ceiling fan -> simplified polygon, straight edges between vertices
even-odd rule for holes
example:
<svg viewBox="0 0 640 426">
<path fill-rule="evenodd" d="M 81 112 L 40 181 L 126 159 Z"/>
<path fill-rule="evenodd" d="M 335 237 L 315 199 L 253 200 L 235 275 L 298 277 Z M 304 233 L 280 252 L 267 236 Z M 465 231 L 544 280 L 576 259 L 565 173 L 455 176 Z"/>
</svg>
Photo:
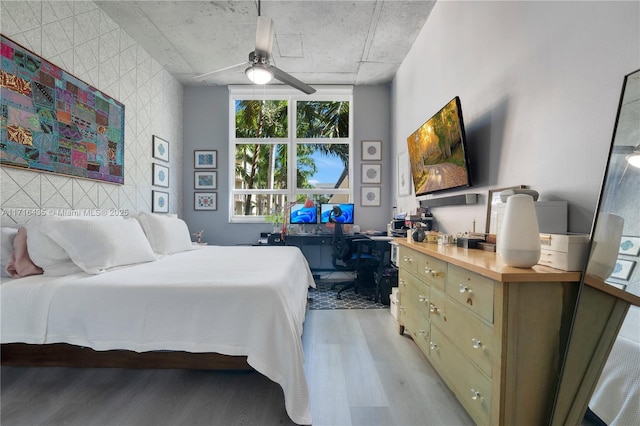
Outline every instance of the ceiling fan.
<svg viewBox="0 0 640 426">
<path fill-rule="evenodd" d="M 194 78 L 197 80 L 203 80 L 216 73 L 244 65 L 250 65 L 244 72 L 250 80 L 256 84 L 266 84 L 273 78 L 282 82 L 307 94 L 315 93 L 315 89 L 282 70 L 276 67 L 270 63 L 275 28 L 273 22 L 270 18 L 260 16 L 260 1 L 258 1 L 258 13 L 256 33 L 256 41 L 255 50 L 249 53 L 248 61 L 199 75 Z"/>
</svg>

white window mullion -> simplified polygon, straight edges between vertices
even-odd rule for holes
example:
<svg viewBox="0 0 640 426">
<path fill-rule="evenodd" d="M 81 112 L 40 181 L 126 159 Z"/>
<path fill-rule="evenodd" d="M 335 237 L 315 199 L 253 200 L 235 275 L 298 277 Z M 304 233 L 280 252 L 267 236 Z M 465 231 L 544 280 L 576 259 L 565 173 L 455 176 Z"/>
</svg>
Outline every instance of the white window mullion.
<svg viewBox="0 0 640 426">
<path fill-rule="evenodd" d="M 288 164 L 288 203 L 292 203 L 296 200 L 297 174 L 297 146 L 294 140 L 295 140 L 297 124 L 297 103 L 290 95 L 289 100 L 289 146 L 288 153 L 289 151 Z"/>
</svg>

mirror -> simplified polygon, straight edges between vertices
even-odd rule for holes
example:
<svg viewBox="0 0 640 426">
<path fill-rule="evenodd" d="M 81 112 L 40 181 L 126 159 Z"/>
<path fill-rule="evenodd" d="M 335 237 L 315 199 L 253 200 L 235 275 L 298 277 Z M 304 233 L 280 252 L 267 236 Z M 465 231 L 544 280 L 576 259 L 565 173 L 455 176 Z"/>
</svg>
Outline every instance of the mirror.
<svg viewBox="0 0 640 426">
<path fill-rule="evenodd" d="M 640 132 L 640 70 L 625 76 L 609 157 L 596 214 L 589 258 L 586 269 L 585 281 L 589 284 L 596 286 L 604 284 L 601 289 L 621 297 L 626 297 L 622 292 L 640 297 L 640 221 Z M 634 296 L 629 301 L 633 303 Z"/>
<path fill-rule="evenodd" d="M 640 369 L 636 363 L 623 366 L 616 360 L 617 377 L 612 377 L 607 363 L 610 353 L 614 359 L 637 359 L 640 354 L 640 329 L 638 309 L 640 305 L 640 200 L 640 69 L 625 76 L 607 165 L 592 229 L 589 254 L 585 267 L 555 402 L 551 425 L 580 424 L 587 410 L 593 403 L 591 398 L 599 393 L 618 394 L 623 391 L 627 400 L 640 401 Z M 622 332 L 630 334 L 629 354 L 620 355 L 620 340 L 618 334 L 622 326 Z M 621 390 L 621 380 L 631 380 L 637 385 Z M 625 407 L 619 405 L 612 409 L 615 413 L 625 417 Z M 602 382 L 616 383 L 616 388 L 602 390 Z M 625 322 L 628 312 L 630 320 Z"/>
</svg>

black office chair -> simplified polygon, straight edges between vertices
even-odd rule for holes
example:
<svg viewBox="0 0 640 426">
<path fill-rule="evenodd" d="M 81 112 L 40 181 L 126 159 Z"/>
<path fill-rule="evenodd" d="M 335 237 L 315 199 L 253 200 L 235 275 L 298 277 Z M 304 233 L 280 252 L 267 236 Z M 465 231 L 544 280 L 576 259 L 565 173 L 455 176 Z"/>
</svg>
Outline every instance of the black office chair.
<svg viewBox="0 0 640 426">
<path fill-rule="evenodd" d="M 333 248 L 332 253 L 332 264 L 334 269 L 342 271 L 353 271 L 356 275 L 353 280 L 333 284 L 332 289 L 336 289 L 338 285 L 343 285 L 337 293 L 337 299 L 342 299 L 342 293 L 352 287 L 357 294 L 361 291 L 367 292 L 370 297 L 375 293 L 376 289 L 374 272 L 378 267 L 379 261 L 373 256 L 365 250 L 371 241 L 367 238 L 348 237 L 343 233 L 342 225 L 336 218 L 342 215 L 341 209 L 335 205 L 329 216 L 329 221 L 334 223 L 334 231 L 332 243 Z"/>
</svg>

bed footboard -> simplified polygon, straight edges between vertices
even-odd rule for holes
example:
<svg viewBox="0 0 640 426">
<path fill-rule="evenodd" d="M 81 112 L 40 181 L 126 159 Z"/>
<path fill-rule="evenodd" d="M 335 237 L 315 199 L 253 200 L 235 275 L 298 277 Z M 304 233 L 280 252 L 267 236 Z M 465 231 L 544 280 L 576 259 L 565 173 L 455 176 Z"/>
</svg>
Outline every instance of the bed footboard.
<svg viewBox="0 0 640 426">
<path fill-rule="evenodd" d="M 133 368 L 156 369 L 201 369 L 224 370 L 250 370 L 254 369 L 247 363 L 247 356 L 233 356 L 214 353 L 194 353 L 178 351 L 156 351 L 139 353 L 125 350 L 119 350 L 97 351 L 90 348 L 61 343 L 40 345 L 19 343 L 1 344 L 0 350 L 1 364 L 7 366 L 23 366 L 97 368 Z"/>
</svg>

